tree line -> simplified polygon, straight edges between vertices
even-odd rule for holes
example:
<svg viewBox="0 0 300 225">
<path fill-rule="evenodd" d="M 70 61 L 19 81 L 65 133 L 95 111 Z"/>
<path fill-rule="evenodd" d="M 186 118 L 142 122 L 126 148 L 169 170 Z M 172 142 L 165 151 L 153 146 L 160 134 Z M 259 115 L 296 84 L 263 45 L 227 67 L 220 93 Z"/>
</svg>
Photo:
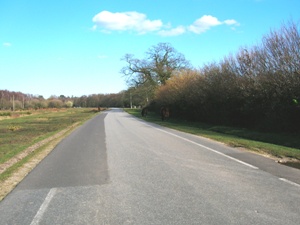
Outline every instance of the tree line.
<svg viewBox="0 0 300 225">
<path fill-rule="evenodd" d="M 241 48 L 235 55 L 231 54 L 219 62 L 215 62 L 208 64 L 197 70 L 191 71 L 180 71 L 169 80 L 166 85 L 157 89 L 156 96 L 157 101 L 163 104 L 171 105 L 176 115 L 197 120 L 216 124 L 233 125 L 270 130 L 293 131 L 300 131 L 300 37 L 299 28 L 294 24 L 289 24 L 276 31 L 271 31 L 269 35 L 264 36 L 261 44 L 248 48 Z"/>
<path fill-rule="evenodd" d="M 260 44 L 250 47 L 242 47 L 234 54 L 230 54 L 218 62 L 211 62 L 197 69 L 191 68 L 182 56 L 169 59 L 171 61 L 186 65 L 169 67 L 168 57 L 170 54 L 160 44 L 156 47 L 164 53 L 155 55 L 157 49 L 148 54 L 147 60 L 136 60 L 132 56 L 124 58 L 128 65 L 123 71 L 132 85 L 128 91 L 134 92 L 140 90 L 140 96 L 143 96 L 141 104 L 147 104 L 150 109 L 157 111 L 163 105 L 169 106 L 173 117 L 179 117 L 194 121 L 198 121 L 222 125 L 239 126 L 265 130 L 292 131 L 290 132 L 300 131 L 300 35 L 299 24 L 288 22 L 277 30 L 271 30 L 269 34 L 264 36 Z M 160 81 L 159 68 L 161 68 L 162 74 L 168 74 Z M 151 101 L 145 101 L 150 96 L 152 97 Z M 148 84 L 150 79 L 152 85 Z"/>
<path fill-rule="evenodd" d="M 21 92 L 16 92 L 5 90 L 0 90 L 0 110 L 24 110 L 33 109 L 56 108 L 60 108 L 83 107 L 123 107 L 123 99 L 124 93 L 122 92 L 115 94 L 98 94 L 86 95 L 79 97 L 70 97 L 62 95 L 58 96 L 51 96 L 47 99 L 40 95 L 25 94 Z"/>
</svg>

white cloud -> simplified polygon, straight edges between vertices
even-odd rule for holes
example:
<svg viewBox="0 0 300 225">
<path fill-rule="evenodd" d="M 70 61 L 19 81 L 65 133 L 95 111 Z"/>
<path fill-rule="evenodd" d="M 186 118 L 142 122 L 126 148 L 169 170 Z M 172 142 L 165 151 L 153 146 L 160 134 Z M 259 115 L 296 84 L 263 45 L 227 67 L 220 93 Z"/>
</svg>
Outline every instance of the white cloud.
<svg viewBox="0 0 300 225">
<path fill-rule="evenodd" d="M 98 28 L 98 27 L 103 29 L 105 31 L 111 30 L 122 31 L 128 30 L 135 31 L 139 33 L 143 33 L 160 30 L 163 24 L 160 20 L 151 20 L 147 19 L 146 15 L 144 14 L 132 11 L 132 12 L 113 13 L 108 11 L 103 11 L 94 16 L 93 21 L 95 24 L 93 27 L 94 30 Z"/>
<path fill-rule="evenodd" d="M 182 34 L 186 32 L 186 30 L 184 26 L 177 26 L 179 27 L 168 30 L 162 30 L 158 32 L 159 35 L 164 36 L 177 36 Z"/>
<path fill-rule="evenodd" d="M 107 11 L 102 11 L 93 17 L 94 27 L 93 25 L 92 30 L 100 29 L 102 32 L 109 33 L 113 31 L 132 31 L 136 32 L 140 34 L 144 34 L 148 32 L 157 32 L 158 35 L 163 36 L 176 36 L 181 35 L 189 31 L 198 34 L 204 33 L 213 27 L 223 25 L 231 26 L 232 29 L 235 29 L 235 26 L 239 26 L 239 24 L 236 20 L 232 19 L 221 21 L 217 18 L 213 16 L 209 15 L 205 15 L 200 18 L 195 20 L 193 24 L 186 26 L 180 25 L 173 29 L 170 22 L 165 24 L 160 20 L 149 20 L 145 14 L 133 11 L 127 12 L 117 12 L 115 13 Z"/>
<path fill-rule="evenodd" d="M 216 26 L 222 24 L 217 18 L 209 15 L 205 15 L 195 21 L 192 25 L 189 26 L 189 30 L 195 33 L 199 34 L 205 32 L 211 28 L 211 27 Z"/>
<path fill-rule="evenodd" d="M 232 19 L 223 21 L 224 22 L 217 20 L 219 19 L 210 15 L 205 15 L 200 18 L 196 20 L 193 24 L 189 26 L 189 30 L 197 34 L 203 33 L 210 29 L 211 27 L 218 26 L 223 24 L 228 25 L 232 25 L 239 26 L 239 23 L 236 21 Z"/>
<path fill-rule="evenodd" d="M 6 47 L 11 47 L 13 45 L 11 43 L 7 42 L 3 43 L 3 46 Z"/>
<path fill-rule="evenodd" d="M 235 20 L 231 19 L 229 20 L 225 20 L 223 23 L 227 25 L 232 25 L 237 26 L 241 25 Z"/>
</svg>

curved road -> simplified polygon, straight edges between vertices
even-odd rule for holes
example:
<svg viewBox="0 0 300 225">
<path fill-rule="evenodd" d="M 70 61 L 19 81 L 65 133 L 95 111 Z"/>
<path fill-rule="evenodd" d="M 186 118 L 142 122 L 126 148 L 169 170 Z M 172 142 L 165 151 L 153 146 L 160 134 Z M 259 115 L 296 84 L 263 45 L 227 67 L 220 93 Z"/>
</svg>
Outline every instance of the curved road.
<svg viewBox="0 0 300 225">
<path fill-rule="evenodd" d="M 0 225 L 25 224 L 96 224 L 164 224 L 247 224 L 298 225 L 300 220 L 300 170 L 280 165 L 269 159 L 253 154 L 240 151 L 206 139 L 168 129 L 139 120 L 117 108 L 100 114 L 87 122 L 65 139 L 0 203 Z"/>
</svg>

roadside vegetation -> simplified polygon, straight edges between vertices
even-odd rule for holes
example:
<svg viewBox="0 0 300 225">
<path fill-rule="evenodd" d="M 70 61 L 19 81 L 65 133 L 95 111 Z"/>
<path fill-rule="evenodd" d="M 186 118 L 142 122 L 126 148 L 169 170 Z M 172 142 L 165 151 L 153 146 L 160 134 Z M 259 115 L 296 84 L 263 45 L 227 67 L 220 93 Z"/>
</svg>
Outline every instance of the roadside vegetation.
<svg viewBox="0 0 300 225">
<path fill-rule="evenodd" d="M 235 53 L 231 53 L 218 62 L 211 62 L 197 69 L 191 69 L 181 55 L 177 55 L 175 50 L 165 45 L 158 45 L 155 51 L 148 50 L 145 61 L 126 57 L 128 65 L 124 70 L 124 74 L 131 85 L 129 92 L 133 105 L 147 106 L 150 111 L 158 112 L 161 106 L 168 106 L 172 112 L 172 116 L 193 122 L 201 122 L 221 126 L 237 127 L 269 132 L 283 132 L 300 133 L 300 24 L 291 22 L 283 25 L 279 30 L 272 30 L 262 38 L 261 43 L 251 47 L 242 47 Z M 176 61 L 177 65 L 168 66 Z"/>
<path fill-rule="evenodd" d="M 141 109 L 127 109 L 125 111 L 141 119 L 167 127 L 181 131 L 208 138 L 221 142 L 233 147 L 242 148 L 259 153 L 275 157 L 279 160 L 282 158 L 283 162 L 288 161 L 293 161 L 292 159 L 299 163 L 300 157 L 300 134 L 298 133 L 293 134 L 289 133 L 267 132 L 261 132 L 242 128 L 214 125 L 198 122 L 189 122 L 189 121 L 176 118 L 171 118 L 166 121 L 161 121 L 160 116 L 156 113 L 150 111 L 146 117 L 141 117 Z M 294 166 L 299 168 L 300 164 Z"/>
</svg>

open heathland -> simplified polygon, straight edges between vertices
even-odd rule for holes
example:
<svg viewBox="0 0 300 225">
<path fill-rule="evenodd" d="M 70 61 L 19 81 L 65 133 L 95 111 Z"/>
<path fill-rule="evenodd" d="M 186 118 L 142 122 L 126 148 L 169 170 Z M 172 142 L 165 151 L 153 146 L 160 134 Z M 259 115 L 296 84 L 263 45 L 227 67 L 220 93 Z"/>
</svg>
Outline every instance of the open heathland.
<svg viewBox="0 0 300 225">
<path fill-rule="evenodd" d="M 0 163 L 3 163 L 33 144 L 46 138 L 78 122 L 84 121 L 94 115 L 96 111 L 89 109 L 85 109 L 80 108 L 76 109 L 52 109 L 22 112 L 11 112 L 9 117 L 4 113 L 3 119 L 0 114 Z"/>
</svg>

